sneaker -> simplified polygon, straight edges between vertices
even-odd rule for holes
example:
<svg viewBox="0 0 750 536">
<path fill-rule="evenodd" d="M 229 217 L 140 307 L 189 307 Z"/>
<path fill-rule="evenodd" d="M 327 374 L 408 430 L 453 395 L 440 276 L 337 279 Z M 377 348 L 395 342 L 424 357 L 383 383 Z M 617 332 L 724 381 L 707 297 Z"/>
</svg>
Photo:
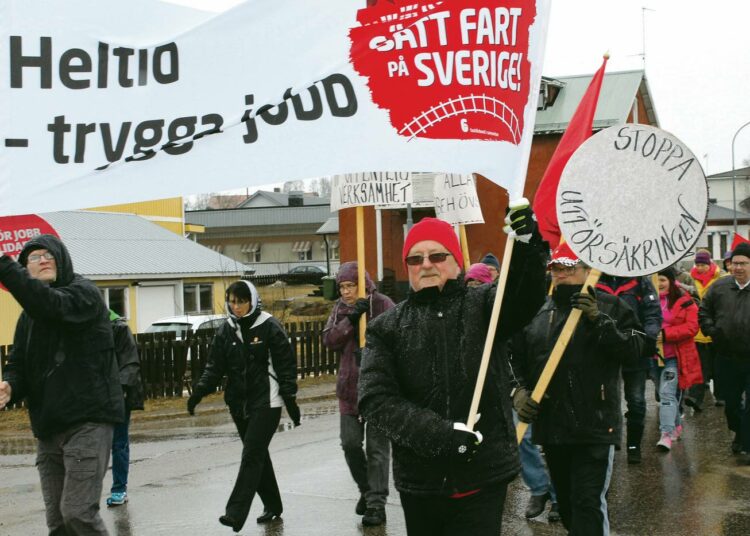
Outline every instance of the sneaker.
<svg viewBox="0 0 750 536">
<path fill-rule="evenodd" d="M 365 526 L 378 526 L 383 524 L 386 520 L 386 513 L 384 508 L 367 508 L 362 520 L 362 524 Z"/>
<path fill-rule="evenodd" d="M 545 509 L 546 504 L 550 497 L 549 492 L 539 495 L 531 495 L 530 499 L 529 499 L 525 513 L 525 517 L 528 519 L 534 518 L 540 515 Z"/>
<path fill-rule="evenodd" d="M 365 496 L 366 495 L 362 494 L 359 499 L 357 503 L 355 508 L 355 512 L 356 514 L 361 516 L 365 514 L 367 509 L 366 501 Z"/>
<path fill-rule="evenodd" d="M 670 435 L 672 441 L 676 441 L 680 439 L 683 430 L 683 426 L 681 425 L 677 425 L 679 426 L 676 426 L 672 433 Z"/>
<path fill-rule="evenodd" d="M 558 504 L 555 502 L 553 502 L 549 511 L 547 521 L 548 519 L 548 523 L 552 523 L 559 522 L 561 518 L 559 511 Z"/>
<path fill-rule="evenodd" d="M 662 433 L 661 438 L 657 443 L 657 447 L 661 450 L 667 452 L 671 450 L 672 443 L 672 439 L 670 433 Z"/>
<path fill-rule="evenodd" d="M 108 507 L 118 506 L 125 504 L 128 500 L 127 492 L 113 492 L 109 498 L 107 498 L 106 503 Z"/>
<path fill-rule="evenodd" d="M 641 450 L 639 446 L 628 446 L 627 451 L 627 460 L 628 464 L 637 464 L 641 463 Z"/>
</svg>

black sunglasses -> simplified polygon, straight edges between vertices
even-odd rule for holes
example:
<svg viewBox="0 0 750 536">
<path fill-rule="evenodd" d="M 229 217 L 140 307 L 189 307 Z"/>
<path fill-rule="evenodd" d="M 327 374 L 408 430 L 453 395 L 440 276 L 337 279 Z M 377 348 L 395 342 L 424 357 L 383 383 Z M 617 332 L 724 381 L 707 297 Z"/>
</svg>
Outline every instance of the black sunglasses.
<svg viewBox="0 0 750 536">
<path fill-rule="evenodd" d="M 444 262 L 447 258 L 453 254 L 445 252 L 443 253 L 433 253 L 426 256 L 432 264 L 438 264 Z M 413 255 L 411 256 L 407 256 L 405 259 L 406 264 L 412 266 L 420 266 L 424 263 L 425 256 L 421 255 Z"/>
</svg>

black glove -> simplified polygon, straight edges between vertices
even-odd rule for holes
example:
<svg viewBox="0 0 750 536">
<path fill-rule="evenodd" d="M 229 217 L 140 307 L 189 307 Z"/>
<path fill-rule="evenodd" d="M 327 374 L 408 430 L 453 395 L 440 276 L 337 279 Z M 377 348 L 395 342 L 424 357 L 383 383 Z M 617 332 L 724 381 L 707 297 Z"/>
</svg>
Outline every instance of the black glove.
<svg viewBox="0 0 750 536">
<path fill-rule="evenodd" d="M 658 348 L 657 339 L 647 335 L 644 337 L 643 352 L 643 357 L 651 357 L 655 356 L 658 352 Z"/>
<path fill-rule="evenodd" d="M 357 326 L 361 315 L 369 311 L 370 305 L 370 301 L 366 298 L 360 298 L 354 303 L 353 310 L 351 313 L 347 315 L 349 319 L 353 325 Z"/>
<path fill-rule="evenodd" d="M 531 241 L 533 235 L 538 234 L 535 216 L 527 199 L 522 198 L 510 203 L 506 210 L 506 214 L 504 232 L 514 237 L 521 242 L 528 243 Z"/>
<path fill-rule="evenodd" d="M 513 406 L 517 413 L 520 421 L 527 423 L 531 423 L 537 418 L 539 411 L 539 403 L 531 398 L 531 394 L 526 388 L 518 387 L 513 395 Z"/>
<path fill-rule="evenodd" d="M 482 434 L 477 431 L 469 431 L 468 427 L 463 423 L 454 423 L 454 426 L 451 445 L 451 455 L 456 459 L 463 462 L 470 462 L 483 439 Z"/>
<path fill-rule="evenodd" d="M 295 427 L 300 426 L 301 413 L 296 401 L 295 397 L 290 396 L 283 398 L 286 410 Z"/>
<path fill-rule="evenodd" d="M 196 406 L 201 402 L 202 396 L 194 393 L 188 398 L 187 405 L 187 410 L 190 415 L 194 415 Z"/>
<path fill-rule="evenodd" d="M 575 308 L 580 309 L 585 316 L 591 321 L 596 321 L 600 314 L 594 289 L 589 285 L 585 293 L 581 292 L 575 293 L 571 298 L 571 305 Z"/>
</svg>

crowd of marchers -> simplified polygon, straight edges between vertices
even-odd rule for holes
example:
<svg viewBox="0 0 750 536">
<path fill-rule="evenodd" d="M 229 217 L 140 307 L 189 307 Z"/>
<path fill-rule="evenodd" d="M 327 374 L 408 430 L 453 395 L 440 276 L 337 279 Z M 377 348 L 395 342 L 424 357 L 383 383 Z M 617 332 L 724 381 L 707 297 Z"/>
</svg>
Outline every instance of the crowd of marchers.
<svg viewBox="0 0 750 536">
<path fill-rule="evenodd" d="M 533 519 L 548 510 L 547 521 L 560 522 L 570 534 L 608 535 L 610 525 L 607 498 L 616 449 L 624 447 L 629 465 L 670 450 L 684 432 L 686 407 L 699 414 L 709 402 L 724 408 L 738 464 L 750 464 L 750 403 L 750 355 L 750 244 L 738 244 L 719 267 L 705 250 L 697 251 L 689 274 L 670 266 L 649 277 L 617 277 L 603 273 L 592 285 L 591 270 L 564 242 L 551 250 L 538 231 L 533 213 L 525 199 L 510 205 L 503 230 L 515 239 L 510 264 L 504 267 L 492 253 L 468 267 L 453 227 L 437 218 L 424 218 L 408 231 L 401 255 L 411 288 L 405 300 L 396 304 L 377 290 L 368 273 L 360 274 L 356 262 L 343 263 L 336 277 L 339 295 L 324 329 L 323 343 L 341 355 L 337 380 L 342 456 L 360 493 L 354 510 L 365 527 L 385 524 L 390 475 L 399 494 L 408 535 L 500 535 L 508 485 L 519 473 L 531 492 L 525 516 Z M 107 308 L 94 284 L 73 272 L 73 261 L 61 240 L 45 234 L 27 243 L 17 260 L 0 254 L 0 281 L 22 306 L 11 355 L 0 385 L 0 407 L 26 399 L 33 432 L 38 442 L 37 465 L 50 535 L 108 534 L 99 512 L 104 476 L 112 456 L 113 486 L 106 505 L 115 507 L 127 501 L 129 411 L 144 407 L 133 337 Z M 256 494 L 264 504 L 258 523 L 276 523 L 283 517 L 283 502 L 268 449 L 285 408 L 295 425 L 300 425 L 294 352 L 281 323 L 263 310 L 257 289 L 248 281 L 236 281 L 226 291 L 226 319 L 213 338 L 205 369 L 186 404 L 192 415 L 203 398 L 223 383 L 225 400 L 243 446 L 237 477 L 219 522 L 239 532 L 245 524 Z M 571 312 L 581 318 L 542 398 L 532 396 Z M 659 440 L 655 445 L 643 445 L 647 384 L 652 383 L 658 404 Z M 493 334 L 491 353 L 475 418 L 468 422 L 488 334 Z M 498 326 L 490 326 L 500 272 L 507 274 Z M 519 445 L 515 435 L 518 421 L 530 424 Z"/>
</svg>

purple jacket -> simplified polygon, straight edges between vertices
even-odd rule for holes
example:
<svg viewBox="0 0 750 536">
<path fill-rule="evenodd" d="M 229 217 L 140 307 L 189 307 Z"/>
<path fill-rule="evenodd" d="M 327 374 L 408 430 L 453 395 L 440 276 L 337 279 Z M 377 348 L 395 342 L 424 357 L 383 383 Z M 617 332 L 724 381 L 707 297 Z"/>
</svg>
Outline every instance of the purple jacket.
<svg viewBox="0 0 750 536">
<path fill-rule="evenodd" d="M 356 361 L 355 352 L 358 348 L 357 331 L 347 316 L 353 311 L 353 307 L 346 304 L 343 300 L 338 299 L 323 331 L 323 344 L 330 349 L 340 352 L 340 365 L 337 378 L 336 393 L 339 400 L 340 414 L 345 415 L 359 415 L 357 401 L 358 397 L 357 386 L 359 375 L 359 367 Z M 374 290 L 374 285 L 367 275 L 366 284 L 369 293 L 370 309 L 367 315 L 368 321 L 394 306 L 393 300 Z M 356 275 L 356 262 L 343 264 L 337 277 L 337 282 L 356 280 L 346 277 L 352 264 Z"/>
</svg>

